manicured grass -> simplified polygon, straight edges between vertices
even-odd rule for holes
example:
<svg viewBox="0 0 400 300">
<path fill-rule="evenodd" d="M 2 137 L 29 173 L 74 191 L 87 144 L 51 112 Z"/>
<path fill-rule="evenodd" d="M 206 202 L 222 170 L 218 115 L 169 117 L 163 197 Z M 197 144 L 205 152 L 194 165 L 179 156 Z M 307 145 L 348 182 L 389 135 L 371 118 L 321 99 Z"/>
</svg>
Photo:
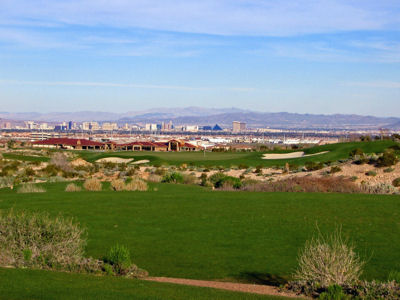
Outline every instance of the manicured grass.
<svg viewBox="0 0 400 300">
<path fill-rule="evenodd" d="M 133 158 L 136 160 L 149 160 L 151 165 L 152 164 L 180 165 L 184 163 L 189 165 L 202 166 L 221 166 L 226 167 L 237 166 L 242 164 L 254 167 L 260 165 L 265 167 L 276 166 L 283 166 L 287 162 L 300 165 L 304 165 L 308 161 L 322 162 L 335 161 L 349 158 L 350 151 L 356 148 L 360 148 L 367 153 L 378 153 L 382 152 L 387 148 L 397 143 L 390 141 L 375 141 L 371 142 L 362 142 L 340 143 L 313 147 L 303 150 L 307 154 L 312 154 L 326 151 L 330 152 L 323 154 L 309 157 L 277 160 L 262 160 L 263 153 L 285 153 L 299 150 L 287 151 L 253 152 L 206 152 L 205 154 L 202 152 L 134 152 L 130 151 L 126 152 L 104 152 L 82 151 L 78 152 L 81 157 L 91 162 L 106 157 L 112 157 Z"/>
<path fill-rule="evenodd" d="M 110 277 L 99 277 L 87 275 L 62 273 L 34 270 L 0 269 L 0 299 L 14 300 L 17 299 L 75 299 L 92 299 L 96 300 L 101 299 L 136 299 L 157 300 L 180 299 L 184 300 L 189 299 L 217 299 L 242 300 L 246 299 L 253 300 L 272 300 L 287 299 L 282 297 L 263 296 L 204 288 L 149 282 L 138 280 Z"/>
<path fill-rule="evenodd" d="M 391 270 L 400 270 L 398 255 L 400 251 L 400 197 L 380 195 L 281 193 L 217 192 L 194 186 L 157 184 L 158 191 L 144 192 L 115 192 L 111 191 L 64 193 L 65 183 L 47 185 L 47 193 L 35 194 L 18 194 L 14 191 L 0 190 L 0 209 L 24 209 L 49 212 L 54 215 L 61 214 L 76 217 L 88 230 L 89 236 L 87 254 L 94 257 L 103 257 L 112 245 L 118 243 L 127 245 L 132 253 L 133 261 L 146 270 L 153 276 L 163 276 L 202 279 L 222 279 L 252 281 L 260 275 L 266 277 L 288 278 L 296 267 L 298 251 L 315 232 L 317 223 L 322 232 L 332 232 L 336 225 L 342 225 L 344 233 L 351 238 L 362 256 L 368 259 L 364 277 L 368 279 L 385 279 Z"/>
<path fill-rule="evenodd" d="M 8 153 L 4 153 L 2 154 L 4 158 L 9 159 L 24 161 L 41 162 L 46 162 L 50 161 L 50 159 L 49 157 L 41 156 L 31 156 L 20 154 Z"/>
</svg>

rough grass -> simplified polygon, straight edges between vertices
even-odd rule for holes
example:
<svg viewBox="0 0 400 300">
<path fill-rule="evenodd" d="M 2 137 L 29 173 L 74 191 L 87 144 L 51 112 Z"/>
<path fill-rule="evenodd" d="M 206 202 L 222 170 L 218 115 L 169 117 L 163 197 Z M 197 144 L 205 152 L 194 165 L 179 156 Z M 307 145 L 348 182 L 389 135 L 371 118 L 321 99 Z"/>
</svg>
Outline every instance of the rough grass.
<svg viewBox="0 0 400 300">
<path fill-rule="evenodd" d="M 289 193 L 223 192 L 187 185 L 151 184 L 149 192 L 116 193 L 110 190 L 96 193 L 85 192 L 69 193 L 63 192 L 67 183 L 45 184 L 48 193 L 25 195 L 6 189 L 0 191 L 0 210 L 9 208 L 48 212 L 55 216 L 61 212 L 66 215 L 76 217 L 83 226 L 88 228 L 89 238 L 86 255 L 99 259 L 117 242 L 128 247 L 136 264 L 149 271 L 150 275 L 202 279 L 227 279 L 253 282 L 257 277 L 266 280 L 289 278 L 297 266 L 296 259 L 299 251 L 315 231 L 316 221 L 324 235 L 341 223 L 344 233 L 350 237 L 361 256 L 369 258 L 363 278 L 385 280 L 391 271 L 400 269 L 398 257 L 400 250 L 400 197 L 393 195 Z M 152 191 L 154 187 L 158 188 L 157 192 Z"/>
<path fill-rule="evenodd" d="M 86 180 L 83 185 L 86 190 L 91 191 L 101 191 L 102 189 L 102 185 L 101 181 L 95 178 L 91 178 Z"/>
<path fill-rule="evenodd" d="M 74 183 L 71 183 L 67 185 L 65 189 L 66 192 L 78 192 L 82 190 L 80 186 L 79 186 Z"/>
<path fill-rule="evenodd" d="M 43 193 L 47 191 L 42 187 L 31 183 L 27 183 L 20 186 L 17 190 L 18 193 Z"/>
</svg>

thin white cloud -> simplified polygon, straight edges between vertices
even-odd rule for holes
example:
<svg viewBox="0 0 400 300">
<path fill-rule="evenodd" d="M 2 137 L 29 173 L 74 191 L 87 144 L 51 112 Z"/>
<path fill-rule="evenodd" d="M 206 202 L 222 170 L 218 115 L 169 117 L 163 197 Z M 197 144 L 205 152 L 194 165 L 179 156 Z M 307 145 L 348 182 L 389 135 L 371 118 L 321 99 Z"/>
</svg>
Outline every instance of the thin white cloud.
<svg viewBox="0 0 400 300">
<path fill-rule="evenodd" d="M 39 1 L 25 0 L 3 0 L 1 3 L 0 24 L 15 24 L 27 22 L 31 24 L 53 24 L 57 27 L 61 24 L 128 28 L 132 27 L 180 32 L 200 33 L 224 35 L 250 35 L 281 36 L 316 33 L 325 33 L 341 31 L 393 29 L 399 29 L 400 21 L 400 3 L 396 1 L 348 0 L 298 0 L 294 1 L 258 0 L 119 0 L 112 1 L 102 0 L 43 0 Z"/>
<path fill-rule="evenodd" d="M 0 84 L 7 85 L 24 85 L 47 86 L 64 86 L 87 87 L 100 87 L 123 88 L 155 89 L 177 90 L 188 91 L 202 91 L 223 90 L 235 92 L 251 92 L 256 90 L 255 88 L 245 87 L 198 87 L 186 86 L 166 85 L 144 84 L 123 83 L 105 82 L 87 82 L 65 81 L 28 81 L 12 80 L 0 79 Z"/>
</svg>

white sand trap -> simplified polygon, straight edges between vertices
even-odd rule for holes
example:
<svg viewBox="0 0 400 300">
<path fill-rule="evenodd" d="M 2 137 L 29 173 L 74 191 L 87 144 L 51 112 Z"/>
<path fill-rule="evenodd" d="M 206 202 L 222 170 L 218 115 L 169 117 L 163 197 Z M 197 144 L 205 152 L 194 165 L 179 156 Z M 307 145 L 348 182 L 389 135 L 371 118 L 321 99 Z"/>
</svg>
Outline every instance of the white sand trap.
<svg viewBox="0 0 400 300">
<path fill-rule="evenodd" d="M 132 163 L 130 164 L 135 164 L 135 165 L 139 164 L 143 164 L 151 162 L 148 160 L 140 160 Z"/>
<path fill-rule="evenodd" d="M 103 158 L 96 161 L 96 162 L 103 163 L 109 162 L 114 163 L 129 163 L 135 159 L 131 158 L 127 159 L 116 157 L 106 157 L 108 158 Z"/>
<path fill-rule="evenodd" d="M 262 159 L 272 160 L 281 159 L 289 159 L 306 157 L 319 155 L 324 154 L 329 152 L 330 151 L 326 151 L 312 154 L 305 155 L 305 153 L 301 151 L 301 152 L 282 153 L 272 154 L 264 154 Z"/>
</svg>

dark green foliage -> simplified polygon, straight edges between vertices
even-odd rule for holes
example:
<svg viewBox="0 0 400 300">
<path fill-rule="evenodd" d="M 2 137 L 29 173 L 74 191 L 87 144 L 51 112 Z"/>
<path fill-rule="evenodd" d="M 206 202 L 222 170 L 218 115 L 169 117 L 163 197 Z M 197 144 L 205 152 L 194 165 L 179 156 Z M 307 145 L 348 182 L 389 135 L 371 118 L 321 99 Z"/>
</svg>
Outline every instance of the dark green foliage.
<svg viewBox="0 0 400 300">
<path fill-rule="evenodd" d="M 324 167 L 323 163 L 319 162 L 319 163 L 311 161 L 310 162 L 306 162 L 305 165 L 306 169 L 309 171 L 313 171 L 322 169 Z"/>
<path fill-rule="evenodd" d="M 343 300 L 350 299 L 350 297 L 344 294 L 342 287 L 338 285 L 332 285 L 328 287 L 327 291 L 320 294 L 319 299 L 324 300 Z"/>
<path fill-rule="evenodd" d="M 337 173 L 342 171 L 342 169 L 338 166 L 332 166 L 330 170 L 331 175 L 332 174 Z"/>
<path fill-rule="evenodd" d="M 392 185 L 396 187 L 400 187 L 400 178 L 397 178 L 393 180 Z"/>
<path fill-rule="evenodd" d="M 394 271 L 390 272 L 390 273 L 388 277 L 388 281 L 390 281 L 388 282 L 393 281 L 397 283 L 400 284 L 400 271 Z"/>
<path fill-rule="evenodd" d="M 184 183 L 184 178 L 182 174 L 178 172 L 173 172 L 168 174 L 167 174 L 162 178 L 162 182 L 165 183 Z"/>
<path fill-rule="evenodd" d="M 239 164 L 238 168 L 241 169 L 247 169 L 250 167 L 246 164 L 240 163 L 242 164 Z"/>
<path fill-rule="evenodd" d="M 107 263 L 112 266 L 114 272 L 119 275 L 125 275 L 128 271 L 132 263 L 131 261 L 129 249 L 125 246 L 117 244 L 110 249 L 109 253 L 105 259 L 104 258 L 105 263 Z"/>
<path fill-rule="evenodd" d="M 210 182 L 212 183 L 215 188 L 221 188 L 225 185 L 227 185 L 231 186 L 236 189 L 239 189 L 241 186 L 241 180 L 235 177 L 230 176 L 226 175 L 223 173 L 216 173 L 209 177 Z"/>
<path fill-rule="evenodd" d="M 356 156 L 360 156 L 364 155 L 364 151 L 362 149 L 358 148 L 351 150 L 349 155 L 352 157 Z"/>
<path fill-rule="evenodd" d="M 387 150 L 378 158 L 377 162 L 377 166 L 380 167 L 389 167 L 395 165 L 399 160 L 395 152 L 396 151 L 389 149 L 391 150 Z"/>
<path fill-rule="evenodd" d="M 386 173 L 390 173 L 394 171 L 394 168 L 389 167 L 389 168 L 384 169 L 383 172 Z"/>
<path fill-rule="evenodd" d="M 368 176 L 373 176 L 373 177 L 377 175 L 378 174 L 374 171 L 369 171 L 364 174 Z"/>
</svg>

